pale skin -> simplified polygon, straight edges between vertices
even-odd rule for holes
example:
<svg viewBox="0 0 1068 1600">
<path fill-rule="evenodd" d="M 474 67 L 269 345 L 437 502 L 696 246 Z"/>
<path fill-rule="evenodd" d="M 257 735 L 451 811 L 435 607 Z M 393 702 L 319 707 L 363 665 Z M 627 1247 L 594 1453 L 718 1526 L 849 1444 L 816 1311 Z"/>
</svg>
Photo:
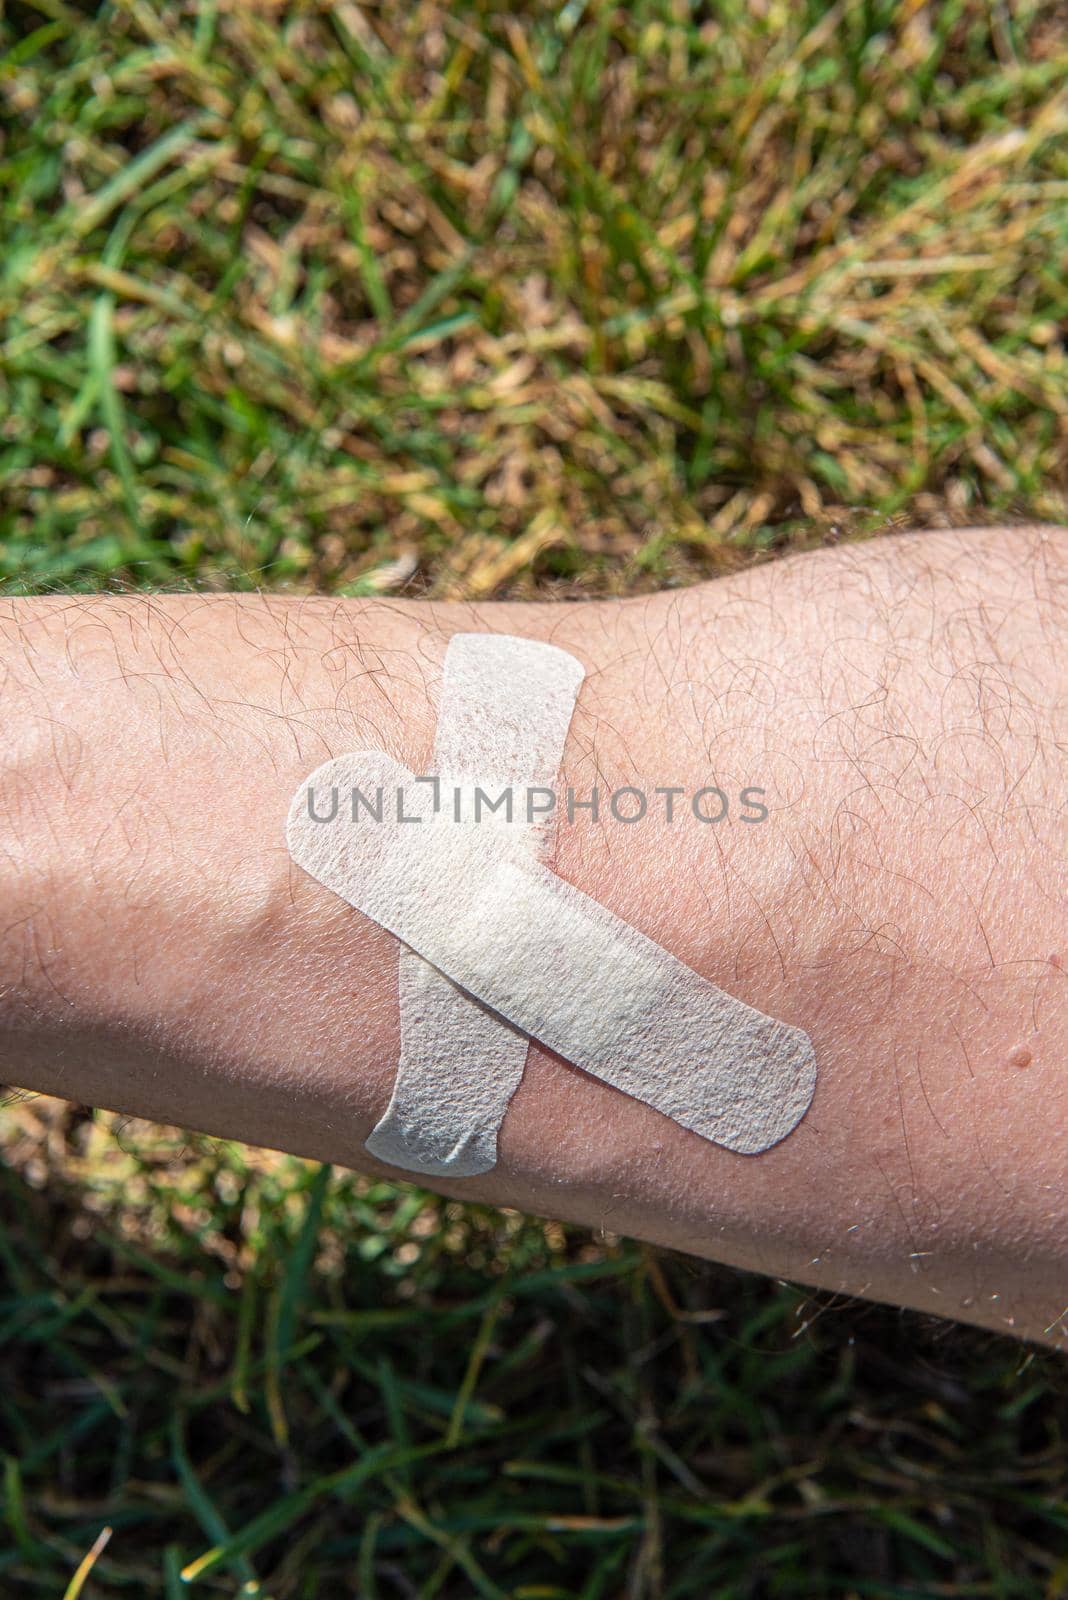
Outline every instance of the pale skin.
<svg viewBox="0 0 1068 1600">
<path fill-rule="evenodd" d="M 762 788 L 769 815 L 759 826 L 654 815 L 632 827 L 581 812 L 555 829 L 554 869 L 730 993 L 810 1034 L 820 1069 L 813 1105 L 794 1133 L 761 1156 L 733 1155 L 534 1045 L 502 1127 L 497 1168 L 478 1178 L 427 1181 L 442 1191 L 578 1221 L 819 1287 L 905 1305 L 1068 1349 L 1068 1073 L 1068 829 L 1068 532 L 1033 528 L 908 535 L 784 560 L 689 590 L 623 602 L 460 605 L 405 601 L 181 595 L 0 599 L 0 1075 L 15 1085 L 398 1177 L 362 1149 L 387 1100 L 398 1053 L 397 941 L 293 866 L 281 832 L 292 793 L 317 765 L 350 749 L 383 748 L 415 772 L 428 771 L 445 644 L 455 630 L 500 631 L 556 642 L 587 669 L 559 780 L 584 797 L 597 787 Z"/>
</svg>

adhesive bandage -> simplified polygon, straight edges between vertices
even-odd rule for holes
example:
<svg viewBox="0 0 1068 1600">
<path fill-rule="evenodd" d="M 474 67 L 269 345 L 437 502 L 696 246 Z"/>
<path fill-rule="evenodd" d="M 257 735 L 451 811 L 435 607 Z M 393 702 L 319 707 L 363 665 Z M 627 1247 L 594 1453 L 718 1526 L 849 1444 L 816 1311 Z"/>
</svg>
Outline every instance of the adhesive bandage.
<svg viewBox="0 0 1068 1600">
<path fill-rule="evenodd" d="M 494 1165 L 498 1127 L 521 1076 L 529 1037 L 700 1135 L 743 1154 L 765 1150 L 792 1131 L 811 1103 L 817 1069 L 809 1036 L 724 993 L 595 900 L 557 876 L 540 858 L 545 840 L 535 829 L 496 815 L 456 817 L 448 812 L 447 780 L 475 782 L 490 796 L 502 785 L 551 780 L 559 760 L 582 670 L 563 651 L 541 660 L 532 641 L 467 634 L 449 644 L 435 756 L 438 783 L 416 777 L 381 751 L 350 754 L 324 764 L 301 785 L 290 808 L 286 838 L 297 865 L 403 941 L 400 977 L 402 1055 L 392 1102 L 366 1144 L 379 1158 L 408 1170 L 462 1176 Z"/>
<path fill-rule="evenodd" d="M 490 1170 L 496 1163 L 498 1129 L 525 1067 L 528 1037 L 466 994 L 412 950 L 401 947 L 399 971 L 401 1054 L 390 1105 L 366 1142 L 367 1150 L 390 1164 L 425 1174 L 467 1176 Z M 449 795 L 460 783 L 469 792 L 476 783 L 492 794 L 512 783 L 534 786 L 551 784 L 558 770 L 584 668 L 573 656 L 548 644 L 507 636 L 461 633 L 451 638 L 446 654 L 434 749 L 434 770 L 439 780 L 435 816 L 447 831 Z M 505 820 L 504 814 L 487 810 L 479 825 L 493 831 L 495 847 L 502 855 L 535 856 L 546 851 L 548 821 Z"/>
</svg>

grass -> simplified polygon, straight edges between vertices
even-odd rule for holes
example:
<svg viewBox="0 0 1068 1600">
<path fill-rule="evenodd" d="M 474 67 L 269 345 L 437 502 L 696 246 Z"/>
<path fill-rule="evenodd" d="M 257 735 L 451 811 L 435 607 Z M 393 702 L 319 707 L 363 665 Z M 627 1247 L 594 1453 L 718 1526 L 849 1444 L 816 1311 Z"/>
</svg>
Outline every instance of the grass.
<svg viewBox="0 0 1068 1600">
<path fill-rule="evenodd" d="M 67 4 L 10 5 L 1 88 L 9 123 L 3 155 L 3 506 L 0 573 L 21 587 L 125 581 L 313 584 L 331 589 L 408 582 L 437 594 L 624 591 L 693 578 L 755 551 L 898 522 L 1031 515 L 1060 521 L 1066 514 L 1068 159 L 1068 40 L 1058 4 L 893 0 L 688 4 L 438 5 Z"/>
<path fill-rule="evenodd" d="M 1060 6 L 1024 0 L 742 0 L 548 4 L 72 3 L 36 0 L 0 14 L 0 573 L 7 592 L 141 585 L 269 587 L 462 596 L 625 593 L 689 582 L 764 555 L 902 525 L 1068 517 L 1068 32 Z M 38 1099 L 10 1104 L 0 1126 L 1 1597 L 212 1596 L 685 1600 L 725 1597 L 979 1596 L 1002 1600 L 1068 1595 L 1068 1394 L 1060 1367 L 1007 1341 L 867 1305 L 845 1305 L 631 1245 Z"/>
<path fill-rule="evenodd" d="M 630 1596 L 1057 1596 L 1068 1579 L 1063 1432 L 1068 1403 L 1059 1366 L 1008 1341 L 873 1306 L 841 1306 L 791 1288 L 568 1229 L 209 1140 L 31 1100 L 8 1111 L 0 1330 L 7 1352 L 0 1418 L 8 1452 L 0 1594 L 56 1596 L 105 1525 L 113 1531 L 92 1572 L 91 1596 L 480 1596 L 526 1600 Z"/>
</svg>

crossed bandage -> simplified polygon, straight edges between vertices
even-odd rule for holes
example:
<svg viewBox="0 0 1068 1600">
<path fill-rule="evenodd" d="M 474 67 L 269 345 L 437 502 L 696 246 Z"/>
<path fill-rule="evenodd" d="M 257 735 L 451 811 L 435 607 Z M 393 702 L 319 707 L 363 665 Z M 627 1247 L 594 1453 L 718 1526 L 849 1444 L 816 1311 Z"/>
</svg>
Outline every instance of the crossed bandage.
<svg viewBox="0 0 1068 1600">
<path fill-rule="evenodd" d="M 430 1175 L 470 1176 L 495 1166 L 499 1127 L 523 1072 L 530 1039 L 717 1144 L 748 1155 L 767 1149 L 790 1133 L 810 1106 L 817 1067 L 808 1034 L 767 1016 L 715 986 L 598 902 L 556 875 L 547 864 L 548 824 L 490 814 L 458 821 L 441 805 L 440 794 L 453 786 L 550 785 L 557 772 L 584 669 L 573 657 L 552 645 L 501 635 L 457 634 L 447 648 L 434 751 L 435 785 L 415 776 L 380 750 L 344 755 L 321 766 L 301 785 L 290 807 L 286 837 L 294 861 L 313 877 L 401 940 L 399 975 L 401 1054 L 390 1104 L 365 1143 L 370 1152 L 393 1166 Z"/>
</svg>

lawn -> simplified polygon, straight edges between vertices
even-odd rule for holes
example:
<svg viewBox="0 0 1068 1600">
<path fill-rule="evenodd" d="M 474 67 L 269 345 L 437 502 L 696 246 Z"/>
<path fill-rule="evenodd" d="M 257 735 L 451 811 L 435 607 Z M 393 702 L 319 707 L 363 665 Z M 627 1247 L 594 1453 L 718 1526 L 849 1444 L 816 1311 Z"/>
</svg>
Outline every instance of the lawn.
<svg viewBox="0 0 1068 1600">
<path fill-rule="evenodd" d="M 658 0 L 435 4 L 38 1 L 0 7 L 0 580 L 6 593 L 156 586 L 466 597 L 625 594 L 690 583 L 783 552 L 908 526 L 1068 518 L 1068 22 L 1062 4 L 1019 0 Z M 1045 1600 L 1068 1594 L 1068 1378 L 1052 1356 L 954 1325 L 826 1297 L 561 1227 L 182 1132 L 12 1094 L 0 1114 L 0 1600 L 194 1596 L 382 1600 L 675 1600 L 958 1596 Z"/>
</svg>

